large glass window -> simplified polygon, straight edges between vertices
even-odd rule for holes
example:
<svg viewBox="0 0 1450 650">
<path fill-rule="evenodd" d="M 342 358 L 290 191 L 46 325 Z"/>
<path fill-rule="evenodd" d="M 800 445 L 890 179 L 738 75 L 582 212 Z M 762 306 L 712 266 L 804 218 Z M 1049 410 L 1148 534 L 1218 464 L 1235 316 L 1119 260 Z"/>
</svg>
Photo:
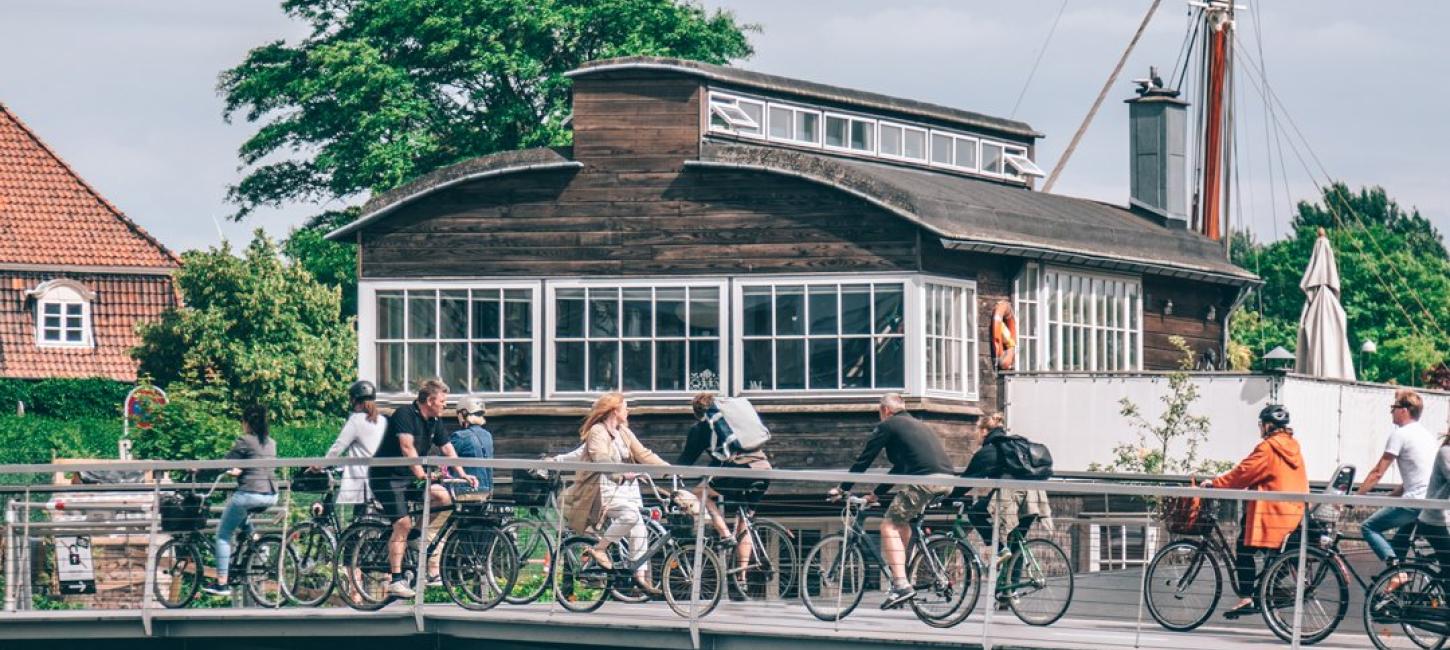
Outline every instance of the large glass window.
<svg viewBox="0 0 1450 650">
<path fill-rule="evenodd" d="M 826 114 L 825 142 L 826 148 L 833 148 L 856 152 L 872 154 L 876 153 L 876 121 L 872 120 L 833 114 Z"/>
<path fill-rule="evenodd" d="M 900 282 L 845 282 L 837 283 L 790 283 L 743 286 L 741 334 L 742 384 L 746 391 L 900 389 L 905 387 L 905 285 Z"/>
<path fill-rule="evenodd" d="M 681 392 L 719 389 L 721 373 L 720 287 L 716 286 L 589 286 L 555 288 L 553 294 L 553 390 L 560 393 L 620 391 L 639 392 Z"/>
<path fill-rule="evenodd" d="M 814 146 L 819 146 L 821 142 L 821 112 L 771 103 L 769 109 L 769 131 L 771 139 Z"/>
<path fill-rule="evenodd" d="M 1041 357 L 1040 322 L 1041 313 L 1040 292 L 1040 267 L 1035 264 L 1027 264 L 1015 282 L 1014 293 L 1016 301 L 1015 312 L 1018 327 L 1017 358 L 1016 370 L 1038 370 Z"/>
<path fill-rule="evenodd" d="M 1141 348 L 1142 337 L 1140 283 L 1134 279 L 1079 274 L 1052 269 L 1037 270 L 1030 266 L 1017 281 L 1017 300 L 1019 308 L 1019 339 L 1024 347 L 1019 350 L 1026 370 L 1073 371 L 1125 371 L 1142 369 Z"/>
<path fill-rule="evenodd" d="M 381 393 L 404 393 L 412 391 L 421 380 L 436 377 L 443 379 L 455 393 L 528 394 L 534 391 L 534 290 L 529 288 L 378 290 L 376 294 L 376 380 Z"/>
<path fill-rule="evenodd" d="M 85 344 L 89 328 L 86 323 L 86 303 L 66 301 L 47 301 L 40 303 L 41 319 L 41 341 L 46 344 L 77 345 Z"/>
<path fill-rule="evenodd" d="M 923 287 L 925 349 L 924 353 L 925 387 L 927 391 L 955 397 L 975 396 L 977 392 L 977 363 L 978 345 L 975 289 L 969 286 L 928 282 Z"/>
</svg>

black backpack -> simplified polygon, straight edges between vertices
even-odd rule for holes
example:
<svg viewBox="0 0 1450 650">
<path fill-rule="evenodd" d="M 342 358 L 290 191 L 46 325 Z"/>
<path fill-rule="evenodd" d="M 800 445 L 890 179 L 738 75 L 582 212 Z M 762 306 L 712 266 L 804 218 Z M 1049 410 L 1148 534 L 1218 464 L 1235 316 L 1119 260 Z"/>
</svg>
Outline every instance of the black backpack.
<svg viewBox="0 0 1450 650">
<path fill-rule="evenodd" d="M 1046 480 L 1053 475 L 1053 459 L 1048 447 L 1040 443 L 1030 441 L 1024 437 L 1016 435 L 1006 435 L 995 440 L 998 450 L 1000 463 L 1012 478 L 1024 480 Z"/>
</svg>

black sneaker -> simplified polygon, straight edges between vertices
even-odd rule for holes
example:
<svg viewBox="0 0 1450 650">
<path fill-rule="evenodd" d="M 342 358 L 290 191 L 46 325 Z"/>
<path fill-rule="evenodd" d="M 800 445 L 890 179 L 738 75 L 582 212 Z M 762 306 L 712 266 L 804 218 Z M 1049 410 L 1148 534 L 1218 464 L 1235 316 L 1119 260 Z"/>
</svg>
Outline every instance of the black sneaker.
<svg viewBox="0 0 1450 650">
<path fill-rule="evenodd" d="M 883 601 L 880 607 L 883 610 L 892 609 L 900 606 L 915 597 L 916 591 L 910 586 L 904 587 L 894 587 L 887 592 Z"/>
</svg>

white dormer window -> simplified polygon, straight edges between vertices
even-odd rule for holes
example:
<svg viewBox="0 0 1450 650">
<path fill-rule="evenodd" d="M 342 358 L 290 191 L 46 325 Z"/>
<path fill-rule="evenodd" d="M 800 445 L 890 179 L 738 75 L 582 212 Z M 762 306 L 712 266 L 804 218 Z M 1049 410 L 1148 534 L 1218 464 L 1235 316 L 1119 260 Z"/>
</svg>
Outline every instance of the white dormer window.
<svg viewBox="0 0 1450 650">
<path fill-rule="evenodd" d="M 95 294 L 77 281 L 65 279 L 45 281 L 27 293 L 36 300 L 36 345 L 43 347 L 89 347 L 93 346 L 91 308 Z"/>
</svg>

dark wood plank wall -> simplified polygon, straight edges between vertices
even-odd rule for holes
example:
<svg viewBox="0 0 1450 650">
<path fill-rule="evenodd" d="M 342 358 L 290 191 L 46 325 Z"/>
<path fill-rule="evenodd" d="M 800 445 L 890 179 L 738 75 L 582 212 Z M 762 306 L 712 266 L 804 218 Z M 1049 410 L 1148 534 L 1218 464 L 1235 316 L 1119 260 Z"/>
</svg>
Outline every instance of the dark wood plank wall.
<svg viewBox="0 0 1450 650">
<path fill-rule="evenodd" d="M 1193 281 L 1146 275 L 1143 279 L 1144 299 L 1144 361 L 1146 370 L 1169 370 L 1177 368 L 1182 354 L 1168 341 L 1171 336 L 1181 336 L 1197 355 L 1212 349 L 1221 361 L 1223 357 L 1223 319 L 1232 306 L 1235 294 L 1231 288 Z M 1170 299 L 1173 303 L 1173 315 L 1164 315 L 1164 307 Z M 1215 311 L 1212 321 L 1207 318 L 1210 305 Z"/>
</svg>

